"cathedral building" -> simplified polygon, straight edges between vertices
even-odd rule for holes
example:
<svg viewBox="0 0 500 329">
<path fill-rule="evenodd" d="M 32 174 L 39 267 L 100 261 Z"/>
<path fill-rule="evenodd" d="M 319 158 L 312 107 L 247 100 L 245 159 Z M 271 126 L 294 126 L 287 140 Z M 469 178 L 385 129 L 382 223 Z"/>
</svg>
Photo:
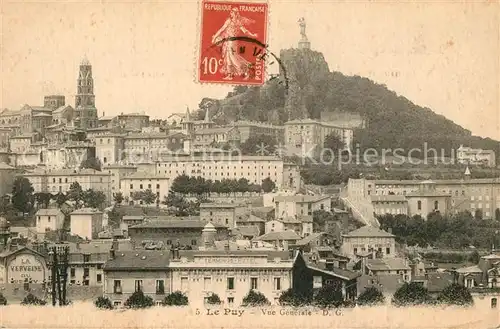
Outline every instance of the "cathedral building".
<svg viewBox="0 0 500 329">
<path fill-rule="evenodd" d="M 80 64 L 79 75 L 77 82 L 77 94 L 75 97 L 75 108 L 76 112 L 75 125 L 82 129 L 93 128 L 97 127 L 97 123 L 98 119 L 97 110 L 95 106 L 95 97 L 93 87 L 92 67 L 87 58 L 84 58 Z"/>
</svg>

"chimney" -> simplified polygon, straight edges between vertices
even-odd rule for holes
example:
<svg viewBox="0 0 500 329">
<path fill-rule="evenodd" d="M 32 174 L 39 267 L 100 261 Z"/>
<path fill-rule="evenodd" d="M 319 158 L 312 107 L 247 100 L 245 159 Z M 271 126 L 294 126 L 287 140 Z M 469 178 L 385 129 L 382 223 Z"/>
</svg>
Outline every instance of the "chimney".
<svg viewBox="0 0 500 329">
<path fill-rule="evenodd" d="M 119 250 L 119 244 L 117 239 L 115 238 L 113 238 L 112 243 L 112 247 L 115 251 Z"/>
<path fill-rule="evenodd" d="M 109 252 L 109 257 L 110 259 L 114 259 L 115 257 L 115 251 L 112 245 L 111 248 Z"/>
<path fill-rule="evenodd" d="M 79 250 L 80 250 L 80 243 L 78 240 L 76 243 L 76 249 Z"/>
<path fill-rule="evenodd" d="M 390 228 L 389 226 L 388 231 L 388 233 L 392 234 L 392 230 L 393 231 L 391 226 Z"/>
</svg>

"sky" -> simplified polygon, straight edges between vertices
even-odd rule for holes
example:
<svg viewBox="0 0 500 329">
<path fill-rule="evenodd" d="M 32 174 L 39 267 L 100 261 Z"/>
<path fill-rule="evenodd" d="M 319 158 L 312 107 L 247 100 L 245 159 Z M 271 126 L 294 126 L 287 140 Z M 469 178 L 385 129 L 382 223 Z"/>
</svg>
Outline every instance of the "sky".
<svg viewBox="0 0 500 329">
<path fill-rule="evenodd" d="M 153 118 L 165 118 L 170 114 L 196 108 L 203 97 L 223 98 L 232 88 L 228 86 L 199 84 L 195 81 L 200 30 L 200 2 L 191 0 L 181 1 L 17 1 L 1 0 L 1 9 L 1 79 L 0 108 L 19 109 L 23 104 L 42 105 L 44 95 L 65 94 L 67 103 L 73 105 L 79 64 L 85 55 L 92 64 L 98 116 L 132 112 L 145 112 Z M 304 17 L 307 25 L 306 30 L 312 49 L 323 53 L 330 69 L 349 75 L 363 76 L 383 85 L 421 106 L 428 107 L 470 130 L 473 134 L 500 140 L 499 74 L 500 62 L 500 26 L 498 2 L 487 1 L 463 2 L 424 2 L 380 1 L 270 0 L 268 35 L 269 49 L 275 53 L 284 48 L 296 47 L 301 33 L 297 19 Z"/>
</svg>

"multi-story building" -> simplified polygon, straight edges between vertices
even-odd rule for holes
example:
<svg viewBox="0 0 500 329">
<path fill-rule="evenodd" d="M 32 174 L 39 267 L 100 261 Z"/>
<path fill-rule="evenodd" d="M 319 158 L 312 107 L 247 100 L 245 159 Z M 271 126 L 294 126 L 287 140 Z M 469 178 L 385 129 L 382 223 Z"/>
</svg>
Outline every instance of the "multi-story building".
<svg viewBox="0 0 500 329">
<path fill-rule="evenodd" d="M 44 96 L 44 107 L 46 108 L 50 108 L 54 110 L 55 110 L 65 105 L 65 96 L 61 95 L 46 95 L 48 96 Z"/>
<path fill-rule="evenodd" d="M 91 189 L 97 191 L 103 191 L 109 203 L 111 199 L 111 184 L 110 179 L 111 175 L 107 172 L 99 171 L 92 169 L 71 170 L 69 169 L 56 170 L 52 171 L 39 168 L 35 168 L 35 170 L 22 174 L 25 177 L 30 181 L 34 189 L 34 193 L 45 192 L 54 193 L 65 192 L 69 191 L 70 185 L 74 182 L 78 182 L 83 190 Z"/>
<path fill-rule="evenodd" d="M 463 164 L 480 165 L 484 165 L 490 167 L 496 167 L 496 161 L 495 152 L 492 150 L 475 149 L 470 147 L 466 147 L 462 145 L 456 150 L 456 159 L 458 163 Z"/>
<path fill-rule="evenodd" d="M 162 241 L 164 245 L 170 246 L 179 243 L 184 246 L 196 249 L 200 246 L 202 242 L 201 235 L 202 231 L 207 223 L 198 219 L 200 217 L 190 217 L 187 219 L 179 219 L 179 217 L 170 217 L 156 220 L 147 221 L 141 224 L 130 226 L 128 229 L 129 238 L 137 245 L 141 245 L 142 242 L 147 240 Z M 216 223 L 215 222 L 216 234 L 216 240 L 227 240 L 229 233 L 229 229 Z"/>
<path fill-rule="evenodd" d="M 374 257 L 371 258 L 392 258 L 396 257 L 395 242 L 395 236 L 392 234 L 371 226 L 365 226 L 350 232 L 342 236 L 342 252 L 346 255 L 352 258 L 355 258 L 360 255 L 365 257 L 368 253 Z"/>
<path fill-rule="evenodd" d="M 94 136 L 96 157 L 101 161 L 101 163 L 105 166 L 112 164 L 117 164 L 125 160 L 124 144 L 124 140 L 125 134 L 115 134 L 107 133 L 102 135 Z"/>
<path fill-rule="evenodd" d="M 348 125 L 343 125 L 340 123 L 335 123 L 323 122 L 310 119 L 304 119 L 302 120 L 293 120 L 285 123 L 285 144 L 288 150 L 297 150 L 308 155 L 314 155 L 321 151 L 327 136 L 334 133 L 344 144 L 346 149 L 352 149 L 353 137 L 353 128 Z"/>
<path fill-rule="evenodd" d="M 134 292 L 141 291 L 145 294 L 153 298 L 157 304 L 161 304 L 166 296 L 170 291 L 171 272 L 169 271 L 170 251 L 148 251 L 144 250 L 130 251 L 110 250 L 109 260 L 105 264 L 103 269 L 105 276 L 103 291 L 105 296 L 109 298 L 115 307 L 123 304 Z"/>
<path fill-rule="evenodd" d="M 408 201 L 405 196 L 399 195 L 371 195 L 371 201 L 373 205 L 375 215 L 383 215 L 390 214 L 395 215 L 399 214 L 408 215 Z"/>
<path fill-rule="evenodd" d="M 138 133 L 130 134 L 124 137 L 123 147 L 124 161 L 133 164 L 150 161 L 161 161 L 163 157 L 167 157 L 178 152 L 183 153 L 186 141 L 188 137 L 184 134 L 179 132 L 165 133 L 152 132 L 150 133 Z"/>
<path fill-rule="evenodd" d="M 239 179 L 244 178 L 253 184 L 261 184 L 264 179 L 268 177 L 275 183 L 277 188 L 285 186 L 288 188 L 300 187 L 300 181 L 294 171 L 299 167 L 293 166 L 285 165 L 282 159 L 272 156 L 231 156 L 227 155 L 187 156 L 179 156 L 173 157 L 166 157 L 156 163 L 156 173 L 160 175 L 164 175 L 174 180 L 176 177 L 184 174 L 190 176 L 200 177 L 214 181 L 225 179 Z M 290 174 L 292 178 L 291 182 L 289 176 L 284 181 L 284 173 Z M 290 182 L 295 186 L 289 187 Z"/>
<path fill-rule="evenodd" d="M 90 240 L 98 238 L 98 233 L 103 231 L 103 213 L 96 209 L 86 208 L 82 208 L 74 211 L 70 214 L 70 225 L 71 229 L 70 230 L 72 235 L 76 235 L 84 239 Z"/>
<path fill-rule="evenodd" d="M 199 129 L 194 132 L 194 137 L 192 141 L 192 146 L 195 150 L 200 148 L 201 150 L 216 146 L 221 147 L 225 145 L 231 146 L 235 146 L 239 144 L 240 140 L 240 133 L 236 127 L 214 127 L 216 128 Z"/>
<path fill-rule="evenodd" d="M 439 199 L 439 208 L 444 210 L 444 194 L 450 195 L 450 206 L 446 208 L 448 213 L 454 213 L 462 211 L 469 211 L 474 214 L 478 210 L 482 211 L 483 218 L 487 219 L 494 218 L 496 209 L 500 207 L 500 178 L 472 179 L 467 176 L 463 179 L 438 180 L 428 181 L 425 185 L 432 185 L 436 193 L 439 192 L 438 199 L 434 200 L 430 200 L 432 205 Z M 356 179 L 349 179 L 348 186 L 348 192 L 349 196 L 367 199 L 374 195 L 403 195 L 405 197 L 413 192 L 418 192 L 422 185 L 422 181 L 414 180 L 378 180 Z M 412 209 L 418 209 L 418 205 Z M 418 199 L 413 200 L 418 203 Z M 445 213 L 441 209 L 440 213 Z"/>
<path fill-rule="evenodd" d="M 122 113 L 113 119 L 117 125 L 127 130 L 136 131 L 141 131 L 145 127 L 149 127 L 149 115 L 142 113 L 128 113 L 126 114 Z"/>
<path fill-rule="evenodd" d="M 276 232 L 283 232 L 287 230 L 291 230 L 301 237 L 305 237 L 311 235 L 313 232 L 313 220 L 312 216 L 304 215 L 305 216 L 289 217 L 285 217 L 278 220 L 270 220 L 265 223 L 265 233 Z"/>
<path fill-rule="evenodd" d="M 45 147 L 41 147 L 39 151 L 40 157 L 47 169 L 51 170 L 70 169 L 78 169 L 84 160 L 88 159 L 94 156 L 95 151 L 95 147 L 93 143 L 89 141 L 67 141 L 62 143 L 51 143 Z"/>
<path fill-rule="evenodd" d="M 59 208 L 50 208 L 48 209 L 39 209 L 35 215 L 36 221 L 36 232 L 39 234 L 43 234 L 49 231 L 54 231 L 59 230 L 63 228 L 64 220 L 64 215 Z"/>
<path fill-rule="evenodd" d="M 135 201 L 140 204 L 142 204 L 142 200 L 133 200 L 132 196 L 134 192 L 144 191 L 150 189 L 156 196 L 156 202 L 162 201 L 164 197 L 168 196 L 169 191 L 170 187 L 170 178 L 161 175 L 146 173 L 148 172 L 136 172 L 128 175 L 120 177 L 120 190 L 124 197 L 128 197 L 131 201 Z"/>
<path fill-rule="evenodd" d="M 246 207 L 238 204 L 210 203 L 201 203 L 200 206 L 200 219 L 206 222 L 210 222 L 215 223 L 226 226 L 232 229 L 236 226 L 238 210 L 241 209 L 246 209 Z"/>
<path fill-rule="evenodd" d="M 331 197 L 329 196 L 294 195 L 279 195 L 274 198 L 275 206 L 275 218 L 281 218 L 289 217 L 296 218 L 297 216 L 312 215 L 315 210 L 323 210 L 329 212 L 331 209 Z"/>
<path fill-rule="evenodd" d="M 126 194 L 121 191 L 120 186 L 121 180 L 122 178 L 137 172 L 137 166 L 129 165 L 113 164 L 109 164 L 102 167 L 102 170 L 109 173 L 111 176 L 111 194 L 113 197 L 116 193 L 120 192 L 124 195 Z"/>
<path fill-rule="evenodd" d="M 279 144 L 284 142 L 285 128 L 284 126 L 277 126 L 263 122 L 241 121 L 237 121 L 231 124 L 237 128 L 240 134 L 240 142 L 243 143 L 247 140 L 252 137 L 261 136 L 267 136 L 275 138 L 276 142 Z"/>
</svg>

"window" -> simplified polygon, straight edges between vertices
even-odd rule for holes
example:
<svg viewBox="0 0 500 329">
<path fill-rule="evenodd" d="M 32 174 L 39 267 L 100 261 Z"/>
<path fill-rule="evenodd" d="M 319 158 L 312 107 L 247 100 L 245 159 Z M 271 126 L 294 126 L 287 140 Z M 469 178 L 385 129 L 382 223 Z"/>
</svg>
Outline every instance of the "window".
<svg viewBox="0 0 500 329">
<path fill-rule="evenodd" d="M 156 280 L 156 294 L 164 294 L 165 292 L 164 280 Z"/>
<path fill-rule="evenodd" d="M 274 278 L 274 290 L 277 291 L 281 291 L 281 278 Z"/>
<path fill-rule="evenodd" d="M 89 262 L 90 260 L 90 254 L 84 254 L 83 257 L 83 261 L 85 262 Z"/>
<path fill-rule="evenodd" d="M 228 278 L 227 279 L 227 290 L 234 290 L 234 278 L 232 277 Z"/>
<path fill-rule="evenodd" d="M 114 301 L 113 304 L 115 307 L 121 306 L 121 301 Z"/>
<path fill-rule="evenodd" d="M 417 203 L 417 208 L 418 210 L 422 210 L 422 202 L 419 200 Z"/>
<path fill-rule="evenodd" d="M 250 282 L 251 284 L 250 289 L 257 290 L 258 288 L 258 278 L 251 278 Z"/>
<path fill-rule="evenodd" d="M 130 184 L 130 189 L 133 189 L 133 184 Z"/>
<path fill-rule="evenodd" d="M 122 292 L 121 284 L 121 280 L 114 280 L 113 288 L 113 292 L 116 294 L 121 294 Z"/>
<path fill-rule="evenodd" d="M 97 274 L 97 283 L 101 283 L 102 281 L 102 274 Z"/>
<path fill-rule="evenodd" d="M 491 308 L 496 308 L 497 306 L 497 298 L 492 298 L 491 301 Z"/>
<path fill-rule="evenodd" d="M 143 184 L 140 184 L 140 188 L 142 191 L 143 187 Z"/>
<path fill-rule="evenodd" d="M 183 291 L 183 292 L 188 290 L 188 278 L 186 277 L 181 277 L 181 291 Z"/>
<path fill-rule="evenodd" d="M 386 255 L 390 255 L 390 248 L 386 248 Z"/>
<path fill-rule="evenodd" d="M 70 268 L 70 277 L 75 277 L 75 268 Z"/>
<path fill-rule="evenodd" d="M 156 189 L 160 189 L 160 184 L 156 184 Z"/>
<path fill-rule="evenodd" d="M 464 281 L 466 282 L 466 287 L 468 288 L 472 288 L 474 286 L 474 282 L 472 278 L 468 278 Z"/>
<path fill-rule="evenodd" d="M 436 199 L 436 201 L 434 201 L 434 209 L 437 210 L 439 209 L 439 203 Z"/>
<path fill-rule="evenodd" d="M 204 280 L 204 291 L 206 291 L 210 289 L 211 285 L 211 277 L 205 277 Z"/>
<path fill-rule="evenodd" d="M 84 268 L 84 273 L 83 274 L 84 278 L 89 276 L 89 268 Z"/>
<path fill-rule="evenodd" d="M 321 288 L 322 286 L 322 277 L 320 276 L 314 276 L 313 279 L 313 288 Z"/>
<path fill-rule="evenodd" d="M 135 292 L 137 292 L 142 291 L 143 287 L 143 281 L 141 280 L 135 280 Z"/>
<path fill-rule="evenodd" d="M 357 248 L 354 248 L 354 254 L 357 254 Z"/>
<path fill-rule="evenodd" d="M 193 239 L 192 241 L 191 239 L 191 245 L 195 246 L 196 244 L 197 246 L 197 240 Z"/>
</svg>

